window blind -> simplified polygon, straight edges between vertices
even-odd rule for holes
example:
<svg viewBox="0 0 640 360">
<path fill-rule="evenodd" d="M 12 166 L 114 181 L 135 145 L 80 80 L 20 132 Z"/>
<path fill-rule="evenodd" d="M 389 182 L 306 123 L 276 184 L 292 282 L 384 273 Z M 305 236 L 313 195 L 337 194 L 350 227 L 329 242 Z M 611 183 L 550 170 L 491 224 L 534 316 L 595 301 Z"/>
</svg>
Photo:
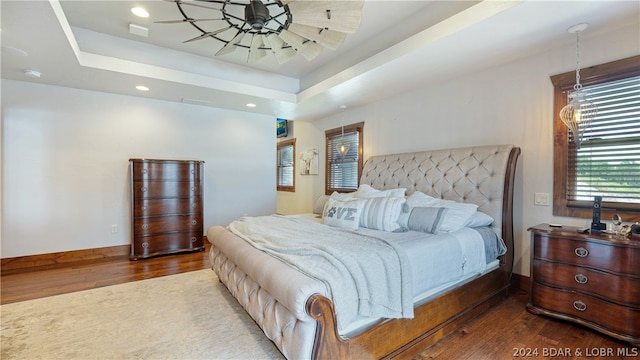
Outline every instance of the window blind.
<svg viewBox="0 0 640 360">
<path fill-rule="evenodd" d="M 603 196 L 603 201 L 623 203 L 640 203 L 640 75 L 623 79 L 584 87 L 583 90 L 589 100 L 596 104 L 599 113 L 586 130 L 580 148 L 569 153 L 569 170 L 574 176 L 569 178 L 568 191 L 568 200 L 592 200 L 595 195 Z"/>
<path fill-rule="evenodd" d="M 294 175 L 294 145 L 289 145 L 278 148 L 278 186 L 283 187 L 291 187 L 295 184 L 293 183 Z"/>
<path fill-rule="evenodd" d="M 338 191 L 343 190 L 357 190 L 359 177 L 358 169 L 359 143 L 359 130 L 344 131 L 344 137 L 341 132 L 335 135 L 327 136 L 327 158 L 328 162 L 327 166 L 327 180 L 329 189 Z M 349 144 L 349 149 L 344 158 L 338 153 L 337 146 L 342 140 Z"/>
</svg>

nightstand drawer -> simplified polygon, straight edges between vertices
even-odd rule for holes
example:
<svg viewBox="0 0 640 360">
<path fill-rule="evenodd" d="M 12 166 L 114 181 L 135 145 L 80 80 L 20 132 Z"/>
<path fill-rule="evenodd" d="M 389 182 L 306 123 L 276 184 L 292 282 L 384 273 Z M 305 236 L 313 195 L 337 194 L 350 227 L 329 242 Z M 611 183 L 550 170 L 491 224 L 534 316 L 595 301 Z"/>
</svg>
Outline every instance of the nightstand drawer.
<svg viewBox="0 0 640 360">
<path fill-rule="evenodd" d="M 538 259 L 534 259 L 533 264 L 533 277 L 534 281 L 544 284 L 592 294 L 609 299 L 613 302 L 640 308 L 640 278 L 623 277 L 587 268 L 565 264 L 543 261 Z"/>
<path fill-rule="evenodd" d="M 640 250 L 629 247 L 619 247 L 595 241 L 584 240 L 578 241 L 565 238 L 558 238 L 541 236 L 536 239 L 534 246 L 534 258 L 539 259 L 550 260 L 568 263 L 584 267 L 597 268 L 603 270 L 610 271 L 622 274 L 629 274 L 640 276 Z"/>
<path fill-rule="evenodd" d="M 532 305 L 546 309 L 555 313 L 561 317 L 564 315 L 572 319 L 581 319 L 587 322 L 591 326 L 600 326 L 616 333 L 637 338 L 640 337 L 640 309 L 620 306 L 608 302 L 585 294 L 561 290 L 534 283 L 532 286 Z"/>
</svg>

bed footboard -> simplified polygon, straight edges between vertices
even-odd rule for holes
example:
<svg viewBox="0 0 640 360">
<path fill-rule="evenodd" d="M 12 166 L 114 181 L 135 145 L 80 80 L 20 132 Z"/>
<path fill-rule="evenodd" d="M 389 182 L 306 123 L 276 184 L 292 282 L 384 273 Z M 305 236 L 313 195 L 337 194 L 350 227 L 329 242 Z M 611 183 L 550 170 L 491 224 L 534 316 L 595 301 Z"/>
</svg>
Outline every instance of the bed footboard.
<svg viewBox="0 0 640 360">
<path fill-rule="evenodd" d="M 305 321 L 299 319 L 294 315 L 281 303 L 277 300 L 267 291 L 239 268 L 213 245 L 210 254 L 212 268 L 217 275 L 219 279 L 264 332 L 267 337 L 271 340 L 287 359 L 309 359 L 312 352 L 312 344 L 311 340 L 316 330 L 316 321 L 309 319 Z"/>
<path fill-rule="evenodd" d="M 313 353 L 313 359 L 381 359 L 386 358 L 409 359 L 454 331 L 467 321 L 504 300 L 507 295 L 508 285 L 505 281 L 506 275 L 503 271 L 497 269 L 476 279 L 462 287 L 454 289 L 428 302 L 416 307 L 414 319 L 389 319 L 360 334 L 348 339 L 342 338 L 338 333 L 334 308 L 331 300 L 321 295 L 312 296 L 307 303 L 308 313 L 318 322 Z"/>
</svg>

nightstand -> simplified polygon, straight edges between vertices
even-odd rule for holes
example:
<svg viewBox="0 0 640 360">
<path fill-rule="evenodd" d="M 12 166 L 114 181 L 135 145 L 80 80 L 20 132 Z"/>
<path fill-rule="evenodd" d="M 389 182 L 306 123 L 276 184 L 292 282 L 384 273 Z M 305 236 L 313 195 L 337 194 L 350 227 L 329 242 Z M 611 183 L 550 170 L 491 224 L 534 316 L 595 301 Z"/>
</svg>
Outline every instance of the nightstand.
<svg viewBox="0 0 640 360">
<path fill-rule="evenodd" d="M 540 314 L 575 322 L 610 336 L 640 346 L 640 241 L 603 233 L 579 233 L 578 228 L 569 226 L 551 227 L 547 224 L 541 224 L 528 229 L 531 233 L 531 281 L 530 296 L 527 308 L 532 314 Z"/>
</svg>

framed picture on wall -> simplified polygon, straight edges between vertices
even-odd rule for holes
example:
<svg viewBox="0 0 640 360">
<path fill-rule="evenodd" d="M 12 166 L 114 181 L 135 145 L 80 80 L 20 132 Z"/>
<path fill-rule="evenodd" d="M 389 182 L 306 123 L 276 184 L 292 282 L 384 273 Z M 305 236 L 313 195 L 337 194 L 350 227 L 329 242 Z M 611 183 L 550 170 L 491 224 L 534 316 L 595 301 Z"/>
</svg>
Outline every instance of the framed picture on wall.
<svg viewBox="0 0 640 360">
<path fill-rule="evenodd" d="M 318 148 L 314 149 L 310 149 L 305 151 L 301 153 L 300 158 L 301 161 L 300 172 L 301 175 L 317 175 L 319 171 L 318 162 Z"/>
<path fill-rule="evenodd" d="M 287 137 L 288 133 L 288 130 L 287 119 L 277 118 L 276 123 L 276 134 L 277 138 Z"/>
</svg>

